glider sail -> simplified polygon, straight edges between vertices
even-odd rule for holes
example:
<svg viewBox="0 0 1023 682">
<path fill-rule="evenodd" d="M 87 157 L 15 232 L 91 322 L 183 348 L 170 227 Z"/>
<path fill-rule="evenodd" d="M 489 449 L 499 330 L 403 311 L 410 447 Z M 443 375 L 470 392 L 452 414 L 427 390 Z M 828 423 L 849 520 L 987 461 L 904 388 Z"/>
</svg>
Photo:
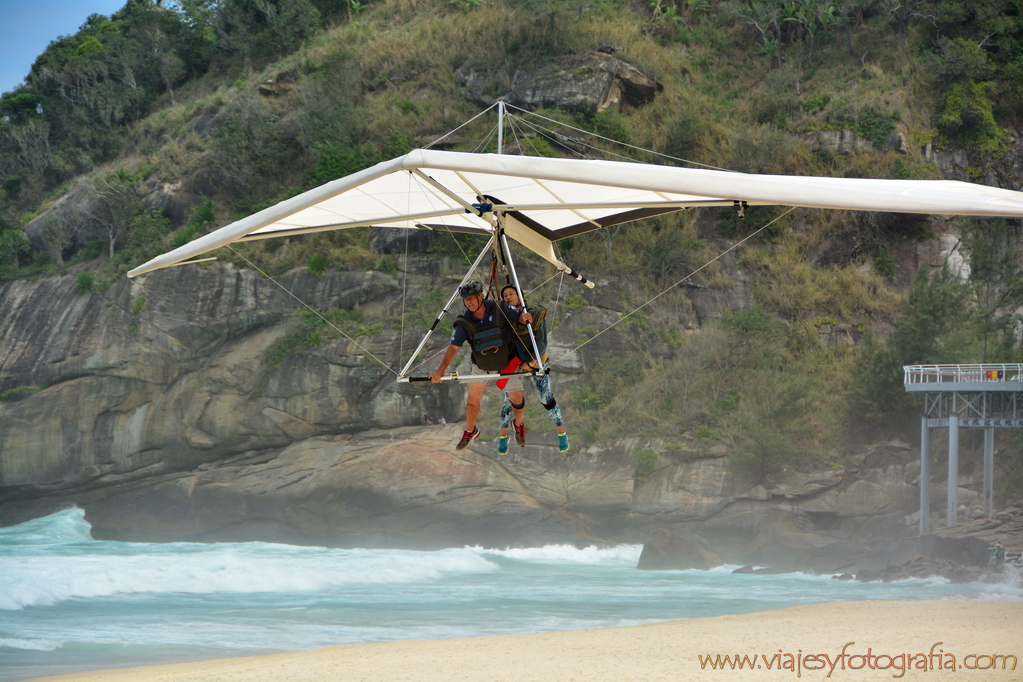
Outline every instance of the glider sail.
<svg viewBox="0 0 1023 682">
<path fill-rule="evenodd" d="M 957 181 L 866 179 L 760 175 L 615 161 L 564 159 L 426 150 L 415 151 L 305 192 L 224 227 L 140 265 L 127 274 L 130 278 L 175 265 L 235 242 L 366 226 L 425 229 L 496 236 L 504 234 L 569 274 L 576 274 L 557 258 L 552 244 L 558 240 L 607 227 L 692 207 L 766 205 L 929 214 L 1023 217 L 1023 193 Z"/>
</svg>

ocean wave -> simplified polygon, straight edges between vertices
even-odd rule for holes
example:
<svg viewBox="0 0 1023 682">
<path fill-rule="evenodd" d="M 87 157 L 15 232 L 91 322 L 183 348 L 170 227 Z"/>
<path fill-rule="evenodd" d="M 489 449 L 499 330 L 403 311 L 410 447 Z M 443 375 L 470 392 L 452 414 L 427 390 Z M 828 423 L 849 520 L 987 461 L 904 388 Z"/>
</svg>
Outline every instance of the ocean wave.
<svg viewBox="0 0 1023 682">
<path fill-rule="evenodd" d="M 0 587 L 0 610 L 17 610 L 33 606 L 47 606 L 73 599 L 90 599 L 126 594 L 149 593 L 209 594 L 224 593 L 305 593 L 338 589 L 357 584 L 408 583 L 439 580 L 446 575 L 480 573 L 499 570 L 498 566 L 472 550 L 458 549 L 422 552 L 395 550 L 348 550 L 253 543 L 210 545 L 179 543 L 168 545 L 98 542 L 89 551 L 66 555 L 11 555 L 0 556 L 0 573 L 6 577 Z"/>
<path fill-rule="evenodd" d="M 13 526 L 0 529 L 0 546 L 38 545 L 51 545 L 70 544 L 93 541 L 91 534 L 91 526 L 85 519 L 85 512 L 76 506 L 56 513 L 35 519 Z"/>
<path fill-rule="evenodd" d="M 981 593 L 978 599 L 988 601 L 1023 601 L 1023 576 L 1020 572 L 1010 569 L 1003 574 L 1001 580 L 997 582 L 984 584 L 980 586 Z"/>
</svg>

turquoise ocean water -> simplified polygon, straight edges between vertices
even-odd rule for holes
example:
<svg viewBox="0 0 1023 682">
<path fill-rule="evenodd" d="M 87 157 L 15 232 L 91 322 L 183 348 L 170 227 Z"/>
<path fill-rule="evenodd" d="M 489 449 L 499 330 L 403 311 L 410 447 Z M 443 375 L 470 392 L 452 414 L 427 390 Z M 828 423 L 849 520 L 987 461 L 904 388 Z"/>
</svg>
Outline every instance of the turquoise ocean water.
<svg viewBox="0 0 1023 682">
<path fill-rule="evenodd" d="M 295 651 L 337 645 L 412 639 L 433 639 L 622 626 L 706 616 L 743 613 L 811 603 L 877 599 L 982 599 L 1023 600 L 1023 588 L 1017 576 L 999 584 L 953 585 L 941 579 L 862 584 L 809 575 L 732 575 L 733 565 L 710 571 L 636 571 L 640 545 L 579 549 L 568 546 L 516 549 L 459 548 L 431 551 L 360 549 L 347 550 L 262 543 L 206 544 L 145 544 L 93 540 L 82 510 L 71 509 L 0 531 L 0 681 L 86 670 Z"/>
</svg>

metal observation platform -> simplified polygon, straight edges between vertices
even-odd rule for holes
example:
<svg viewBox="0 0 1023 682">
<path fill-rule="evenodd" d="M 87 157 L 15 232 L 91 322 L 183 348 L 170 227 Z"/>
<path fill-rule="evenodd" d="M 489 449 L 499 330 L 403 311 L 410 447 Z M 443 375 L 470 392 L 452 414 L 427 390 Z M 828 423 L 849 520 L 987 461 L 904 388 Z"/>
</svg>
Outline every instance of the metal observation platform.
<svg viewBox="0 0 1023 682">
<path fill-rule="evenodd" d="M 904 385 L 906 391 L 924 393 L 924 415 L 921 422 L 920 510 L 919 531 L 921 535 L 929 533 L 930 496 L 930 428 L 949 428 L 947 526 L 957 524 L 959 430 L 963 428 L 984 428 L 983 484 L 983 509 L 985 514 L 991 514 L 994 470 L 994 428 L 1023 428 L 1023 364 L 970 364 L 966 365 L 928 365 L 904 366 Z"/>
</svg>

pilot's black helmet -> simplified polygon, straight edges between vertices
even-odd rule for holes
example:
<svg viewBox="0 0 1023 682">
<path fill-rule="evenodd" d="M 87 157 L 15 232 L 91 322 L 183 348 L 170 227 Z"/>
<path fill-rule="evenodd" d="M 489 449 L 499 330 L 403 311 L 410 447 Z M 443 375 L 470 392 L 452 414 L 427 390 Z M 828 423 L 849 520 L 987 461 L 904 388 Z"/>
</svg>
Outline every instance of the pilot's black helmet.
<svg viewBox="0 0 1023 682">
<path fill-rule="evenodd" d="M 459 294 L 461 298 L 469 297 L 478 294 L 482 294 L 484 290 L 482 284 L 476 280 L 470 280 L 459 287 Z"/>
</svg>

